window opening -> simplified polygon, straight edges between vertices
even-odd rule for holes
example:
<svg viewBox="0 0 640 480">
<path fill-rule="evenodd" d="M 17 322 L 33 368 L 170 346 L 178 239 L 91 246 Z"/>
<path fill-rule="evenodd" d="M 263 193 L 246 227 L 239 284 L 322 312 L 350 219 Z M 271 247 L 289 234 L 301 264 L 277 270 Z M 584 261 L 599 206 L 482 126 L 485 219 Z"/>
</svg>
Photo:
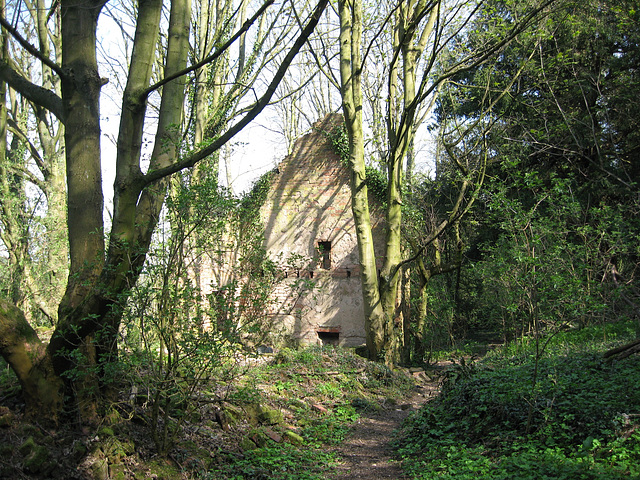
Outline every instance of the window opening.
<svg viewBox="0 0 640 480">
<path fill-rule="evenodd" d="M 326 332 L 318 331 L 318 336 L 322 344 L 322 345 L 326 345 L 339 346 L 339 332 Z"/>
<path fill-rule="evenodd" d="M 318 248 L 320 255 L 320 264 L 321 268 L 327 270 L 331 268 L 331 241 L 318 241 Z"/>
</svg>

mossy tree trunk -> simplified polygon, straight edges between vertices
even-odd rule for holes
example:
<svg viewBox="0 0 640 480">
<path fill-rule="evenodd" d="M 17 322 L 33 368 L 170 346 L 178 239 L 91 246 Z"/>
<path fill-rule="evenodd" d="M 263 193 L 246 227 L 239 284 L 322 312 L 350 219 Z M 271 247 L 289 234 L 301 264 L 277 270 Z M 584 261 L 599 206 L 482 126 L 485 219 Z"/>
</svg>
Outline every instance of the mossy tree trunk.
<svg viewBox="0 0 640 480">
<path fill-rule="evenodd" d="M 340 66 L 343 109 L 348 136 L 351 173 L 352 205 L 359 247 L 365 315 L 365 327 L 369 354 L 372 359 L 384 360 L 388 365 L 400 362 L 404 341 L 404 323 L 399 285 L 403 260 L 402 251 L 402 217 L 403 161 L 413 141 L 415 113 L 420 102 L 416 100 L 416 64 L 430 34 L 438 11 L 437 5 L 425 1 L 413 2 L 403 6 L 399 14 L 394 39 L 393 60 L 389 70 L 388 87 L 390 98 L 387 115 L 387 127 L 389 146 L 386 219 L 386 239 L 384 252 L 380 252 L 383 263 L 379 275 L 374 251 L 365 174 L 361 84 L 362 80 L 361 38 L 362 26 L 362 5 L 360 0 L 347 0 L 339 2 L 340 28 Z M 398 104 L 395 99 L 399 88 L 398 62 L 401 55 L 403 60 L 403 73 L 402 77 L 404 97 Z M 418 42 L 414 42 L 422 17 L 431 15 Z"/>
<path fill-rule="evenodd" d="M 341 87 L 345 124 L 349 139 L 349 162 L 351 169 L 351 182 L 352 210 L 356 226 L 364 305 L 366 341 L 370 359 L 380 359 L 388 342 L 384 335 L 389 323 L 382 305 L 380 296 L 368 200 L 364 156 L 363 117 L 362 119 L 361 60 L 362 7 L 361 0 L 344 0 L 339 2 L 340 28 L 340 65 Z"/>
<path fill-rule="evenodd" d="M 2 82 L 0 140 L 3 146 L 0 150 L 0 223 L 2 227 L 0 235 L 8 253 L 9 296 L 16 305 L 20 307 L 30 321 L 43 316 L 54 325 L 57 318 L 57 307 L 62 294 L 66 277 L 66 199 L 64 177 L 64 163 L 60 146 L 62 131 L 51 119 L 45 110 L 17 95 Z M 24 57 L 12 58 L 10 54 L 8 32 L 2 31 L 0 60 L 20 65 L 22 70 L 39 80 L 43 88 L 60 89 L 53 81 L 50 68 L 40 61 L 37 74 L 31 70 L 30 59 L 26 61 Z M 58 43 L 49 44 L 48 33 L 45 24 L 46 11 L 43 0 L 38 0 L 39 7 L 29 10 L 38 40 L 38 45 L 44 56 L 59 55 Z M 39 201 L 39 212 L 46 207 L 46 215 L 42 218 L 31 213 L 32 199 L 26 192 L 34 187 L 46 201 Z M 38 253 L 34 259 L 33 239 L 46 239 L 37 248 Z M 11 141 L 7 144 L 9 133 Z"/>
<path fill-rule="evenodd" d="M 0 299 L 0 349 L 4 357 L 15 373 L 21 386 L 26 408 L 26 416 L 57 421 L 63 401 L 62 379 L 53 371 L 53 365 L 45 345 L 41 343 L 36 333 L 27 321 L 22 311 L 9 302 Z"/>
</svg>

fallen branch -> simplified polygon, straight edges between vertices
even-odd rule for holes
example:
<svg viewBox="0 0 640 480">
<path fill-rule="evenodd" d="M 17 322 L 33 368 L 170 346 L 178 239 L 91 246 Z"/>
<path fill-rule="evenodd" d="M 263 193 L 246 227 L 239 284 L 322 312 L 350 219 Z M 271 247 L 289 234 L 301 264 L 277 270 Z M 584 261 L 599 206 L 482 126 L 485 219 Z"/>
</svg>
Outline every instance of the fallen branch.
<svg viewBox="0 0 640 480">
<path fill-rule="evenodd" d="M 617 360 L 621 360 L 630 356 L 635 353 L 640 352 L 640 339 L 637 339 L 632 342 L 613 349 L 611 349 L 604 353 L 603 358 L 610 361 Z"/>
<path fill-rule="evenodd" d="M 356 374 L 364 372 L 366 368 L 360 368 L 355 370 L 349 371 L 336 371 L 314 372 L 296 372 L 297 375 L 310 376 L 328 376 L 344 374 Z"/>
</svg>

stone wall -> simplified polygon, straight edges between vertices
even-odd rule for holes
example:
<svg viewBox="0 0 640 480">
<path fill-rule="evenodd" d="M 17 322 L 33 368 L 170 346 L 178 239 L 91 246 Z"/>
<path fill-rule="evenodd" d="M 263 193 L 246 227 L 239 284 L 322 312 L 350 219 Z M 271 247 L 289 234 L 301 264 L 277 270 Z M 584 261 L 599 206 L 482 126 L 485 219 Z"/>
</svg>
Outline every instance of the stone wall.
<svg viewBox="0 0 640 480">
<path fill-rule="evenodd" d="M 351 210 L 351 195 L 349 185 L 349 172 L 335 152 L 326 134 L 342 121 L 342 116 L 334 114 L 315 124 L 311 132 L 297 141 L 291 154 L 280 163 L 272 180 L 271 188 L 261 212 L 265 228 L 265 245 L 270 257 L 285 268 L 287 278 L 274 294 L 274 308 L 270 313 L 293 341 L 303 344 L 336 343 L 347 347 L 365 343 L 364 320 L 359 261 L 355 228 Z M 382 250 L 384 234 L 381 212 L 372 209 L 372 219 L 377 253 Z M 301 285 L 314 286 L 301 291 Z"/>
</svg>

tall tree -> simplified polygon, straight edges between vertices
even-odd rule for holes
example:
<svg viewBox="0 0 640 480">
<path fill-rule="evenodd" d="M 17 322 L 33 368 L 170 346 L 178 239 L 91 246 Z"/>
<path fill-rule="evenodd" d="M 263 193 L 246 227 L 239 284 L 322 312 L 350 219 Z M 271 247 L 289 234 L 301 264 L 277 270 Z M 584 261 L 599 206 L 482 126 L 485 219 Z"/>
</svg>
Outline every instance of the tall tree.
<svg viewBox="0 0 640 480">
<path fill-rule="evenodd" d="M 67 268 L 66 255 L 64 158 L 61 146 L 62 129 L 47 111 L 17 95 L 14 90 L 8 89 L 2 98 L 4 111 L 2 141 L 9 144 L 1 151 L 2 159 L 0 163 L 3 193 L 0 212 L 1 238 L 9 254 L 8 266 L 12 301 L 23 309 L 30 321 L 44 320 L 53 325 L 57 317 L 57 303 L 61 297 Z M 2 58 L 27 78 L 45 88 L 59 92 L 59 84 L 45 63 L 34 64 L 31 57 L 23 53 L 7 32 L 3 31 L 4 46 Z M 41 0 L 37 7 L 23 13 L 30 18 L 31 28 L 24 33 L 35 40 L 46 57 L 60 58 L 60 47 L 56 31 L 49 32 L 46 26 L 47 13 Z"/>
<path fill-rule="evenodd" d="M 490 116 L 501 124 L 488 138 L 494 153 L 480 231 L 474 240 L 476 267 L 470 278 L 484 269 L 488 281 L 478 281 L 469 294 L 484 317 L 502 318 L 506 338 L 540 324 L 551 329 L 560 318 L 579 325 L 605 317 L 615 309 L 617 318 L 623 311 L 638 311 L 631 293 L 638 265 L 637 246 L 638 176 L 638 113 L 629 97 L 638 85 L 638 11 L 634 2 L 601 1 L 593 3 L 560 2 L 541 30 L 536 54 L 529 60 L 520 80 L 510 88 L 509 96 L 496 104 Z M 495 91 L 509 82 L 514 70 L 528 54 L 524 47 L 531 42 L 526 33 L 504 51 L 502 62 L 493 69 L 482 67 L 466 72 L 447 87 L 451 89 L 438 108 L 462 124 L 476 120 L 480 79 L 491 77 Z M 489 3 L 486 14 L 479 18 L 478 36 L 490 35 L 499 24 L 488 12 L 499 12 L 499 18 L 522 15 L 519 4 Z M 483 296 L 477 290 L 499 284 L 500 298 Z M 470 42 L 483 41 L 470 36 Z"/>
<path fill-rule="evenodd" d="M 377 278 L 377 272 L 369 208 L 364 157 L 364 146 L 361 77 L 362 73 L 361 47 L 362 29 L 362 2 L 358 0 L 345 0 L 339 2 L 340 33 L 340 67 L 341 89 L 345 124 L 349 140 L 349 163 L 351 171 L 351 188 L 352 210 L 357 230 L 359 261 L 361 265 L 362 287 L 364 303 L 366 341 L 370 356 L 376 359 L 380 354 L 385 342 L 385 334 L 389 324 L 386 320 L 380 299 Z"/>
<path fill-rule="evenodd" d="M 387 200 L 386 211 L 387 229 L 385 250 L 381 255 L 383 264 L 378 276 L 371 238 L 371 229 L 366 202 L 367 196 L 363 141 L 362 100 L 361 85 L 364 65 L 361 53 L 362 0 L 346 0 L 338 4 L 341 25 L 340 42 L 340 66 L 344 115 L 349 139 L 350 163 L 352 170 L 352 205 L 360 249 L 368 349 L 372 358 L 383 358 L 388 363 L 397 363 L 400 359 L 404 329 L 399 300 L 398 288 L 401 271 L 412 259 L 403 259 L 401 234 L 404 178 L 403 173 L 403 162 L 411 146 L 419 106 L 432 98 L 442 83 L 462 72 L 490 62 L 521 31 L 531 25 L 553 0 L 547 0 L 529 7 L 522 17 L 513 19 L 495 36 L 488 39 L 475 50 L 453 49 L 454 42 L 467 33 L 472 20 L 484 2 L 461 2 L 445 7 L 438 1 L 399 2 L 392 10 L 398 10 L 397 37 L 387 71 L 387 93 L 390 99 L 387 112 Z M 476 175 L 482 176 L 482 171 L 470 170 L 459 164 L 463 173 L 458 207 L 428 238 L 436 238 L 465 211 L 465 193 Z M 403 93 L 401 102 L 394 102 L 401 83 Z M 470 128 L 462 128 L 457 131 L 463 136 Z M 420 54 L 428 50 L 428 56 L 420 61 Z M 453 58 L 450 63 L 444 62 L 445 58 Z M 485 106 L 484 112 L 491 107 L 490 103 Z M 402 60 L 402 74 L 399 66 Z"/>
<path fill-rule="evenodd" d="M 6 63 L 0 69 L 1 78 L 27 98 L 53 113 L 65 126 L 70 257 L 70 271 L 66 293 L 60 305 L 58 324 L 49 344 L 42 344 L 19 310 L 4 300 L 0 312 L 0 350 L 21 381 L 29 415 L 57 420 L 63 399 L 62 378 L 69 370 L 85 365 L 91 353 L 89 348 L 86 358 L 78 354 L 80 346 L 90 337 L 96 355 L 98 380 L 106 378 L 103 368 L 117 355 L 117 335 L 122 305 L 140 273 L 164 198 L 167 177 L 183 169 L 191 167 L 221 147 L 257 116 L 268 103 L 292 61 L 315 27 L 329 0 L 320 0 L 312 11 L 266 86 L 264 92 L 236 123 L 195 152 L 180 151 L 180 127 L 183 113 L 184 75 L 218 58 L 260 19 L 274 1 L 268 0 L 208 57 L 186 68 L 189 51 L 190 1 L 172 0 L 170 9 L 168 41 L 164 58 L 163 79 L 151 85 L 163 9 L 162 0 L 141 0 L 137 7 L 136 26 L 118 134 L 113 218 L 107 251 L 103 234 L 99 93 L 107 79 L 100 78 L 96 54 L 96 28 L 106 0 L 60 1 L 53 8 L 60 8 L 61 22 L 62 64 L 57 64 L 28 42 L 3 18 L 2 25 L 32 54 L 48 65 L 61 81 L 61 96 L 28 81 Z M 157 92 L 161 97 L 156 137 L 149 167 L 144 173 L 141 162 L 142 137 L 149 96 Z"/>
</svg>

